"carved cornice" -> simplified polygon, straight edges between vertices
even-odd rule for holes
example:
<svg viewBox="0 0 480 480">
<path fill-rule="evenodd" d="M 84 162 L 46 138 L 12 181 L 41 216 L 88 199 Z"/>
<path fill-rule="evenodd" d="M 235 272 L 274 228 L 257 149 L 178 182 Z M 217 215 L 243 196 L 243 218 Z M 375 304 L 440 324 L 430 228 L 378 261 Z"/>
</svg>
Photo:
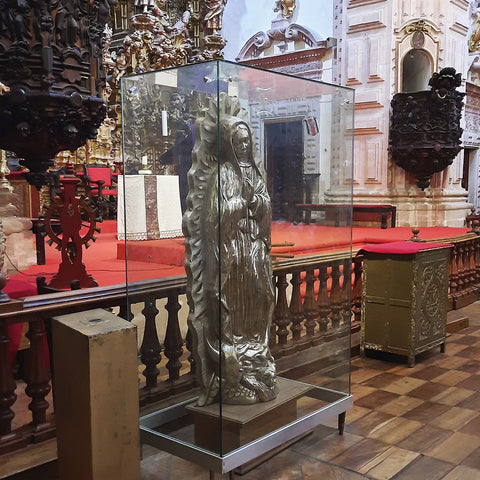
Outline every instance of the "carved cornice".
<svg viewBox="0 0 480 480">
<path fill-rule="evenodd" d="M 383 105 L 381 104 L 377 101 L 367 101 L 363 102 L 356 102 L 355 105 L 355 111 L 366 110 L 378 108 L 383 108 Z"/>
<path fill-rule="evenodd" d="M 347 8 L 349 9 L 358 7 L 374 5 L 375 4 L 386 3 L 386 0 L 350 0 L 349 4 Z"/>
<path fill-rule="evenodd" d="M 281 44 L 296 41 L 301 41 L 311 48 L 315 48 L 321 46 L 328 46 L 324 44 L 332 42 L 328 40 L 323 40 L 314 32 L 300 25 L 294 24 L 284 24 L 279 27 L 270 29 L 266 32 L 261 31 L 250 37 L 242 48 L 239 54 L 236 58 L 236 61 L 241 62 L 254 58 L 260 57 L 266 50 L 271 48 L 275 44 Z"/>
<path fill-rule="evenodd" d="M 349 27 L 347 32 L 348 34 L 352 34 L 366 31 L 375 30 L 383 28 L 386 28 L 386 25 L 379 21 L 371 21 L 373 22 L 368 22 L 357 24 L 350 26 Z"/>
<path fill-rule="evenodd" d="M 276 69 L 299 65 L 305 72 L 311 68 L 315 69 L 321 67 L 323 62 L 332 58 L 333 54 L 332 42 L 330 44 L 326 41 L 324 41 L 325 46 L 315 48 L 292 52 L 281 55 L 268 56 L 257 58 L 253 58 L 242 61 L 243 64 L 268 69 Z"/>
<path fill-rule="evenodd" d="M 456 6 L 465 11 L 468 11 L 470 4 L 471 3 L 467 0 L 451 0 L 451 4 Z"/>
<path fill-rule="evenodd" d="M 375 135 L 379 135 L 383 133 L 376 127 L 361 127 L 359 128 L 355 128 L 354 131 L 354 135 L 356 136 Z M 351 134 L 351 130 L 350 129 L 346 135 Z"/>
<path fill-rule="evenodd" d="M 468 32 L 468 27 L 464 25 L 457 22 L 455 22 L 450 28 L 451 31 L 458 33 L 463 36 L 467 36 Z"/>
</svg>

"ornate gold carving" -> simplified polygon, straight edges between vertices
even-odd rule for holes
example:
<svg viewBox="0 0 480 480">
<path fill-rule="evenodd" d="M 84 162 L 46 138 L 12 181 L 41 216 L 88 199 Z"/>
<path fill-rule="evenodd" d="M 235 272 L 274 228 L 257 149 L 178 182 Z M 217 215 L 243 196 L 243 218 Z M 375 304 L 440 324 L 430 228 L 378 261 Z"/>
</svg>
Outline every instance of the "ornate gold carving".
<svg viewBox="0 0 480 480">
<path fill-rule="evenodd" d="M 277 0 L 275 5 L 274 12 L 281 12 L 282 17 L 286 18 L 287 19 L 292 17 L 296 8 L 296 0 Z"/>
<path fill-rule="evenodd" d="M 410 40 L 412 48 L 416 49 L 420 49 L 424 47 L 425 43 L 425 34 L 431 34 L 431 27 L 426 24 L 424 20 L 418 20 L 418 21 L 409 25 L 405 27 L 405 32 L 411 36 Z"/>
<path fill-rule="evenodd" d="M 480 45 L 480 8 L 478 8 L 474 14 L 474 20 L 472 26 L 472 33 L 469 40 L 469 52 L 472 53 L 477 51 Z"/>
</svg>

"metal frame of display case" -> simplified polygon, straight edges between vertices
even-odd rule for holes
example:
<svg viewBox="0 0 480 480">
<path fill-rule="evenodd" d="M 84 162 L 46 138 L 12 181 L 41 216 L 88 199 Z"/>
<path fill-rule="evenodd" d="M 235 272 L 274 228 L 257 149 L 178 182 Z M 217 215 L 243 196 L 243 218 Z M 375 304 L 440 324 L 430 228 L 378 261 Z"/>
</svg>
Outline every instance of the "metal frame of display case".
<svg viewBox="0 0 480 480">
<path fill-rule="evenodd" d="M 122 123 L 124 171 L 135 175 L 141 159 L 141 172 L 156 172 L 162 162 L 172 167 L 172 173 L 179 176 L 179 200 L 186 199 L 185 177 L 191 191 L 183 218 L 183 231 L 186 241 L 187 296 L 190 312 L 202 311 L 189 296 L 188 283 L 193 277 L 202 287 L 218 280 L 213 272 L 206 280 L 192 274 L 191 256 L 212 262 L 208 248 L 192 252 L 192 243 L 196 246 L 197 218 L 189 213 L 205 208 L 204 193 L 211 185 L 207 180 L 216 178 L 218 190 L 231 171 L 223 169 L 233 147 L 233 127 L 239 128 L 240 135 L 235 141 L 248 141 L 248 155 L 237 155 L 237 167 L 245 157 L 253 168 L 249 171 L 251 187 L 257 179 L 258 191 L 267 192 L 273 206 L 280 206 L 278 219 L 291 224 L 295 220 L 290 211 L 303 195 L 303 174 L 317 175 L 317 197 L 334 198 L 352 205 L 353 108 L 354 90 L 347 88 L 218 60 L 177 68 L 184 73 L 162 71 L 122 78 Z M 338 225 L 350 245 L 350 254 L 338 261 L 332 271 L 331 293 L 335 308 L 331 319 L 310 322 L 310 334 L 321 333 L 326 321 L 332 324 L 327 346 L 323 339 L 304 338 L 305 343 L 297 349 L 287 345 L 288 329 L 279 326 L 279 347 L 287 347 L 288 368 L 276 368 L 272 361 L 285 355 L 283 351 L 270 352 L 267 335 L 261 337 L 267 347 L 256 356 L 266 362 L 258 368 L 260 378 L 255 377 L 264 393 L 244 396 L 238 385 L 222 387 L 222 352 L 210 367 L 219 386 L 217 391 L 199 382 L 199 389 L 186 394 L 174 404 L 140 417 L 140 442 L 211 470 L 209 475 L 244 470 L 306 436 L 317 426 L 328 423 L 337 415 L 339 435 L 343 433 L 346 411 L 354 405 L 349 386 L 351 305 L 340 286 L 341 275 L 350 275 L 351 247 L 351 217 Z M 271 293 L 260 288 L 272 278 L 272 272 L 265 270 L 263 278 L 253 266 L 248 273 L 252 275 L 234 277 L 239 285 L 247 278 L 264 282 L 254 292 L 257 297 Z M 200 379 L 208 353 L 198 351 L 192 341 L 193 367 Z M 266 129 L 272 123 L 285 124 L 294 121 L 291 137 Z M 301 309 L 301 271 L 293 271 L 291 282 Z M 272 286 L 272 304 L 262 319 L 274 312 L 281 287 Z M 263 87 L 272 77 L 277 79 L 267 96 Z M 284 153 L 284 138 L 299 148 Z M 274 179 L 288 191 L 278 199 L 279 189 L 275 190 Z M 294 323 L 290 330 L 295 341 L 302 336 Z M 147 209 L 146 197 L 136 194 L 142 209 Z M 176 100 L 179 93 L 184 97 L 180 113 Z M 317 281 L 326 285 L 327 277 L 320 272 Z M 258 336 L 273 332 L 267 324 Z M 209 299 L 220 298 L 210 286 Z M 188 317 L 188 327 L 195 330 L 194 319 Z M 237 283 L 232 282 L 227 288 L 236 293 Z M 326 125 L 324 133 L 318 126 L 317 118 Z M 208 237 L 213 245 L 221 239 Z M 228 117 L 220 130 L 222 116 Z M 274 162 L 283 169 L 276 173 Z M 322 362 L 326 356 L 331 357 L 325 366 Z M 292 192 L 300 193 L 298 199 Z"/>
<path fill-rule="evenodd" d="M 219 473 L 227 473 L 240 466 L 311 430 L 336 415 L 341 415 L 353 406 L 353 395 L 319 387 L 313 387 L 305 396 L 311 398 L 329 402 L 328 405 L 305 415 L 290 423 L 234 450 L 222 455 L 207 450 L 155 430 L 169 422 L 177 420 L 184 417 L 186 405 L 196 402 L 196 397 L 144 416 L 140 418 L 140 427 L 141 443 L 167 452 Z M 339 417 L 339 429 L 341 434 L 343 427 Z"/>
</svg>

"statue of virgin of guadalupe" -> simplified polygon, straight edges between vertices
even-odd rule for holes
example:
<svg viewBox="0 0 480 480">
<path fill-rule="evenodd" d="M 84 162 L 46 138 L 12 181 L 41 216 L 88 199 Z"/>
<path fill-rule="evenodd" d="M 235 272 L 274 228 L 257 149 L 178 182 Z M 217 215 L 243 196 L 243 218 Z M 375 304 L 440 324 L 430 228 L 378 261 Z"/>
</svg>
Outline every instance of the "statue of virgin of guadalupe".
<svg viewBox="0 0 480 480">
<path fill-rule="evenodd" d="M 274 307 L 274 294 L 270 255 L 271 205 L 265 182 L 263 169 L 255 159 L 252 132 L 246 120 L 246 111 L 240 108 L 238 100 L 221 94 L 218 119 L 220 137 L 217 145 L 217 107 L 212 99 L 204 117 L 195 121 L 195 145 L 192 155 L 192 167 L 189 173 L 189 193 L 183 223 L 186 246 L 187 294 L 190 310 L 188 322 L 193 341 L 193 350 L 201 392 L 197 405 L 202 406 L 217 401 L 232 404 L 250 404 L 275 399 L 277 392 L 274 361 L 268 346 L 268 335 Z"/>
</svg>

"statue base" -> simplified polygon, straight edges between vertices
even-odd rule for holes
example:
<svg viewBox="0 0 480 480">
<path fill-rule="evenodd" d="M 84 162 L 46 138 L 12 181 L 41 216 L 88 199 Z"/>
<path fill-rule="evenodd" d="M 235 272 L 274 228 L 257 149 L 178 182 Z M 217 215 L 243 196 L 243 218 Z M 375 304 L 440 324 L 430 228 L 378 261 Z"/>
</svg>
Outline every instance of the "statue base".
<svg viewBox="0 0 480 480">
<path fill-rule="evenodd" d="M 226 453 L 250 442 L 295 420 L 301 416 L 298 409 L 297 401 L 310 390 L 313 386 L 282 378 L 277 378 L 278 394 L 274 400 L 250 405 L 239 405 L 223 404 L 220 417 L 220 405 L 216 403 L 202 407 L 191 405 L 186 407 L 193 417 L 196 446 L 215 452 L 220 451 L 220 440 L 222 453 Z"/>
</svg>

